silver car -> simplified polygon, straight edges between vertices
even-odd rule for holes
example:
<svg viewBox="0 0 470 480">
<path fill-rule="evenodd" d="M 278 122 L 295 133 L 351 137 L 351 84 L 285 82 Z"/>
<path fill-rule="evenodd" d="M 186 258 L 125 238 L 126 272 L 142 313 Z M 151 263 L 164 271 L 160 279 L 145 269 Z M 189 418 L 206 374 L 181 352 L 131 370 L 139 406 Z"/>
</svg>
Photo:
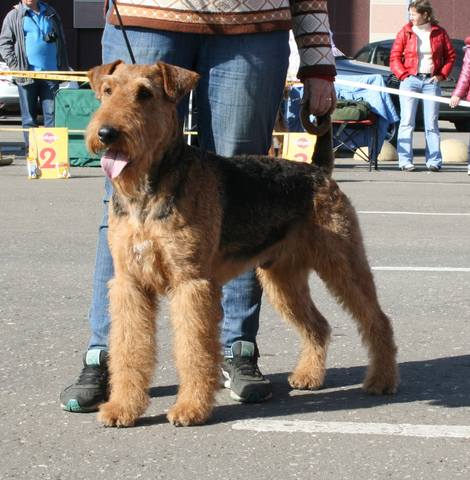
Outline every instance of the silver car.
<svg viewBox="0 0 470 480">
<path fill-rule="evenodd" d="M 5 76 L 1 75 L 0 78 L 0 115 L 3 115 L 4 113 L 19 112 L 20 109 L 19 104 L 19 99 L 18 90 L 16 86 L 12 81 L 11 76 Z M 0 71 L 7 71 L 9 70 L 7 66 L 4 62 L 0 62 Z"/>
</svg>

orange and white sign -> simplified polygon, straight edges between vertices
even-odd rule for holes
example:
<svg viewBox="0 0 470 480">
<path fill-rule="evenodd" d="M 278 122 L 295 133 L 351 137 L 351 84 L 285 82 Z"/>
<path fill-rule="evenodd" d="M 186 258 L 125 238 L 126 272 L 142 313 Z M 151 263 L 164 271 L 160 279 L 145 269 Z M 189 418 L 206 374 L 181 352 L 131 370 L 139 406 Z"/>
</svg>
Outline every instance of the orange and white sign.
<svg viewBox="0 0 470 480">
<path fill-rule="evenodd" d="M 27 160 L 28 172 L 28 178 L 33 179 L 64 179 L 70 177 L 70 168 L 68 154 L 68 128 L 33 128 L 29 130 L 29 151 Z"/>
<path fill-rule="evenodd" d="M 317 137 L 306 133 L 289 133 L 284 136 L 282 157 L 291 160 L 308 163 L 311 163 L 311 161 Z"/>
</svg>

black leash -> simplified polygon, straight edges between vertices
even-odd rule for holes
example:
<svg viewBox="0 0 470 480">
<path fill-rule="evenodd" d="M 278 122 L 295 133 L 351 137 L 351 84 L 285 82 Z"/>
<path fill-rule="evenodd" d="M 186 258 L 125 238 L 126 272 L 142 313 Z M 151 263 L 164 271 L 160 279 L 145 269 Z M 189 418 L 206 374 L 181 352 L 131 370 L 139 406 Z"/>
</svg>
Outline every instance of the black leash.
<svg viewBox="0 0 470 480">
<path fill-rule="evenodd" d="M 123 35 L 128 51 L 130 57 L 133 64 L 136 64 L 136 62 L 130 43 L 128 39 L 127 34 L 122 21 L 118 8 L 117 4 L 117 0 L 113 0 L 113 2 L 116 13 Z"/>
</svg>

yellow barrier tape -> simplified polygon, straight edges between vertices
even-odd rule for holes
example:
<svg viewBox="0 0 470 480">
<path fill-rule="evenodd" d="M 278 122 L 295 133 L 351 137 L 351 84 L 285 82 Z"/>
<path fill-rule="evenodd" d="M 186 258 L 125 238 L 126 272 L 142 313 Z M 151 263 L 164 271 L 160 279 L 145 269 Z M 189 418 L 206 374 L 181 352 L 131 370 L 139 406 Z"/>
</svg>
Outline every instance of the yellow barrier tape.
<svg viewBox="0 0 470 480">
<path fill-rule="evenodd" d="M 45 71 L 41 72 L 23 71 L 0 71 L 0 76 L 7 76 L 25 78 L 30 78 L 42 80 L 74 81 L 81 82 L 88 82 L 88 78 L 85 72 L 63 71 Z"/>
<path fill-rule="evenodd" d="M 0 127 L 0 132 L 18 132 L 29 131 L 29 126 L 28 128 L 12 127 Z M 77 134 L 84 134 L 86 130 L 68 130 L 68 133 Z M 38 127 L 41 128 L 49 128 L 47 127 Z"/>
<path fill-rule="evenodd" d="M 28 131 L 29 129 L 30 128 L 8 127 L 0 127 L 0 132 L 19 132 Z M 271 134 L 274 136 L 285 136 L 289 134 L 291 132 L 277 132 L 275 131 Z M 68 130 L 68 133 L 75 134 L 84 134 L 86 130 Z M 184 135 L 189 136 L 197 136 L 197 132 L 186 131 L 182 134 Z"/>
</svg>

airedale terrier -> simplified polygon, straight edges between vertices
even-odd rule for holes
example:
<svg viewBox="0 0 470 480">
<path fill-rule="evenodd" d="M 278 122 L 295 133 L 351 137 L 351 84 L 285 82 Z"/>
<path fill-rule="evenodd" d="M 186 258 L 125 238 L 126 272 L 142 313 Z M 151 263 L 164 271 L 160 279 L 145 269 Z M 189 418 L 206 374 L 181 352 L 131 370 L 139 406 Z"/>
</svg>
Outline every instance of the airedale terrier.
<svg viewBox="0 0 470 480">
<path fill-rule="evenodd" d="M 113 179 L 114 193 L 110 208 L 109 241 L 116 273 L 110 284 L 110 400 L 100 407 L 99 419 L 105 426 L 132 426 L 149 404 L 148 390 L 155 366 L 156 312 L 160 295 L 168 295 L 174 332 L 174 353 L 180 384 L 177 400 L 167 415 L 171 423 L 184 426 L 204 423 L 209 418 L 220 381 L 219 321 L 221 317 L 221 286 L 248 269 L 256 268 L 259 279 L 273 305 L 285 319 L 297 327 L 303 343 L 298 364 L 288 380 L 295 389 L 318 389 L 323 384 L 330 326 L 311 300 L 308 281 L 310 271 L 315 270 L 331 291 L 355 318 L 371 359 L 363 387 L 372 394 L 394 393 L 398 384 L 396 353 L 391 323 L 380 307 L 354 209 L 331 176 L 333 161 L 330 132 L 318 138 L 312 164 L 255 156 L 226 158 L 185 145 L 177 114 L 176 105 L 198 82 L 196 73 L 160 62 L 153 65 L 127 65 L 118 61 L 91 69 L 88 74 L 91 85 L 101 103 L 86 131 L 87 147 L 94 152 L 106 151 L 102 160 L 104 171 Z"/>
</svg>

